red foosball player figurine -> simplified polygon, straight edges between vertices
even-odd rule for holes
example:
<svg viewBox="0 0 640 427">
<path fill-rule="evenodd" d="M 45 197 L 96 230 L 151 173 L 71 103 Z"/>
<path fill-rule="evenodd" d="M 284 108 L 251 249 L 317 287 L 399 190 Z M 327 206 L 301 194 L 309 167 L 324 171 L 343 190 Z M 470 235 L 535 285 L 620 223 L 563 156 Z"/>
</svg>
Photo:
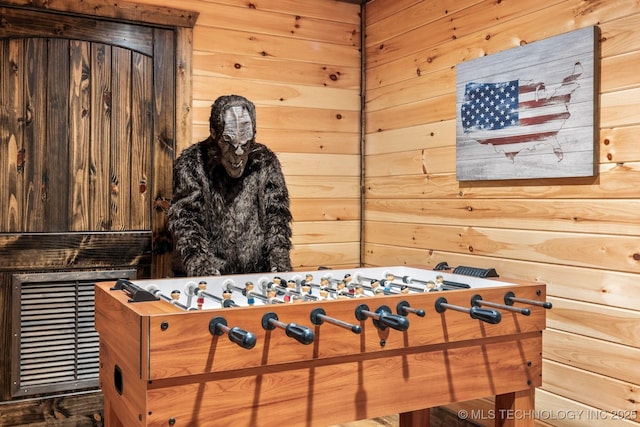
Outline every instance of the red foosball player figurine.
<svg viewBox="0 0 640 427">
<path fill-rule="evenodd" d="M 201 310 L 204 304 L 204 295 L 203 297 L 200 291 L 205 291 L 207 287 L 207 282 L 205 281 L 200 281 L 198 284 L 198 292 L 196 301 L 197 307 L 197 309 Z"/>
</svg>

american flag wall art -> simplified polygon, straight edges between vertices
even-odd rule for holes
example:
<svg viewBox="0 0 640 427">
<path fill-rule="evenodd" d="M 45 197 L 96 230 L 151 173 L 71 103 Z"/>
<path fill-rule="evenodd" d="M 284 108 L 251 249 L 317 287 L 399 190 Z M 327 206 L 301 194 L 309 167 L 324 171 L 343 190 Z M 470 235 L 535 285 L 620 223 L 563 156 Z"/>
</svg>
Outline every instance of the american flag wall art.
<svg viewBox="0 0 640 427">
<path fill-rule="evenodd" d="M 549 178 L 595 176 L 595 130 L 595 76 L 596 26 L 583 29 L 463 63 L 457 66 L 456 174 L 459 181 L 480 180 Z"/>
</svg>

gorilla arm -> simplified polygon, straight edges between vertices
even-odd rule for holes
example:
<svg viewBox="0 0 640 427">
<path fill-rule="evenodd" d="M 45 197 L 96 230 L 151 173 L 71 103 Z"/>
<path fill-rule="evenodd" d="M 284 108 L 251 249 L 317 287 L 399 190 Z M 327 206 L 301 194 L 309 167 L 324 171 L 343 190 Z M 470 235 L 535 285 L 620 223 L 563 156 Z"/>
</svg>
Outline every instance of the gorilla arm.
<svg viewBox="0 0 640 427">
<path fill-rule="evenodd" d="M 177 159 L 174 168 L 173 185 L 174 191 L 172 204 L 168 212 L 169 229 L 173 234 L 175 248 L 180 255 L 186 274 L 190 276 L 196 276 L 219 275 L 224 261 L 214 256 L 209 248 L 210 242 L 210 233 L 207 221 L 209 215 L 205 214 L 206 204 L 205 200 L 210 190 L 208 185 L 198 144 L 197 144 L 184 151 L 182 155 Z"/>
<path fill-rule="evenodd" d="M 263 208 L 264 212 L 265 248 L 266 255 L 271 271 L 274 272 L 292 271 L 290 256 L 292 231 L 291 230 L 292 215 L 290 211 L 290 204 L 288 192 L 280 164 L 277 158 L 273 156 L 272 161 L 267 169 L 266 179 L 263 188 L 263 193 L 261 199 L 264 204 Z"/>
</svg>

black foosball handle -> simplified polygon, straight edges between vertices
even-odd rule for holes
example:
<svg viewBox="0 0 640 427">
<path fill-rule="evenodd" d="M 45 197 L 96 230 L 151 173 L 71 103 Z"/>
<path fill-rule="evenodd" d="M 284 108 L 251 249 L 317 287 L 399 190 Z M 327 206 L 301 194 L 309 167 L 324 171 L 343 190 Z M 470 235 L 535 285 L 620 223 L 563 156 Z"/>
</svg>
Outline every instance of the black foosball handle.
<svg viewBox="0 0 640 427">
<path fill-rule="evenodd" d="M 470 308 L 453 305 L 448 303 L 446 298 L 440 297 L 435 302 L 435 308 L 437 313 L 444 313 L 448 309 L 468 313 L 471 318 L 483 321 L 492 324 L 500 323 L 502 317 L 499 311 L 492 309 L 486 309 L 478 307 L 472 307 Z"/>
<path fill-rule="evenodd" d="M 286 335 L 305 345 L 311 344 L 315 338 L 313 330 L 305 326 L 299 325 L 293 322 L 288 324 L 279 321 L 276 313 L 272 312 L 268 312 L 263 315 L 262 321 L 262 325 L 265 330 L 272 330 L 276 327 L 279 327 L 285 330 Z"/>
<path fill-rule="evenodd" d="M 500 312 L 496 310 L 477 307 L 471 307 L 469 314 L 471 318 L 476 319 L 492 324 L 496 324 L 500 323 L 502 317 Z"/>
<path fill-rule="evenodd" d="M 386 306 L 381 306 L 374 312 L 369 311 L 369 307 L 365 304 L 361 304 L 356 308 L 355 315 L 358 320 L 364 320 L 368 317 L 372 317 L 374 325 L 379 329 L 383 331 L 387 327 L 400 331 L 406 331 L 409 327 L 409 321 L 406 317 L 392 314 L 391 309 Z"/>
<path fill-rule="evenodd" d="M 237 327 L 228 328 L 227 321 L 222 317 L 214 317 L 209 324 L 209 330 L 212 335 L 221 335 L 226 332 L 230 341 L 245 349 L 252 349 L 256 344 L 257 340 L 255 334 Z"/>
</svg>

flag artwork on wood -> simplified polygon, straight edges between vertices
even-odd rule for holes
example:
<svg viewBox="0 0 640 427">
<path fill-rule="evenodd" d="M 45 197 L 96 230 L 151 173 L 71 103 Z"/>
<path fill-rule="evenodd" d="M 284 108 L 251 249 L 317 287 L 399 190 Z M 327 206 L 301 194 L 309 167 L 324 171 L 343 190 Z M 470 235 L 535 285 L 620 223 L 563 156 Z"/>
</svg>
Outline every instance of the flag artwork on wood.
<svg viewBox="0 0 640 427">
<path fill-rule="evenodd" d="M 576 177 L 594 176 L 596 161 L 595 87 L 594 82 L 595 72 L 596 26 L 583 29 L 463 63 L 457 65 L 456 173 L 458 181 Z"/>
</svg>

